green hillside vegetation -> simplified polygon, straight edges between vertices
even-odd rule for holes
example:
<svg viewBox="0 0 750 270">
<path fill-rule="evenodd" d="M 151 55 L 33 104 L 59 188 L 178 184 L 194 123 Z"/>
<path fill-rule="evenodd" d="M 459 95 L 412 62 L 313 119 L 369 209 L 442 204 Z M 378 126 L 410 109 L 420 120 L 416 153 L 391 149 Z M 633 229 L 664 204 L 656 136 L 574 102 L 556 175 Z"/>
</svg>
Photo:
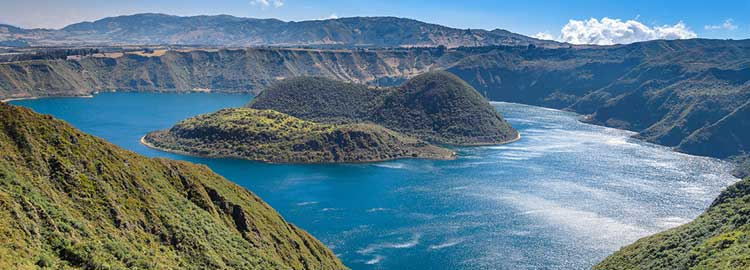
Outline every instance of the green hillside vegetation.
<svg viewBox="0 0 750 270">
<path fill-rule="evenodd" d="M 304 120 L 271 110 L 258 110 L 246 108 L 223 109 L 217 112 L 187 119 L 167 130 L 152 132 L 144 137 L 144 143 L 156 148 L 186 154 L 213 157 L 229 157 L 280 163 L 362 162 L 378 161 L 402 158 L 450 159 L 454 156 L 453 152 L 404 135 L 373 124 L 354 123 L 350 124 L 321 124 Z"/>
<path fill-rule="evenodd" d="M 386 88 L 369 88 L 362 85 L 340 82 L 320 77 L 305 77 L 288 79 L 275 84 L 266 89 L 249 104 L 249 108 L 274 110 L 307 120 L 332 123 L 347 122 L 372 122 L 393 130 L 434 143 L 458 145 L 481 145 L 505 143 L 518 138 L 519 134 L 500 115 L 476 90 L 455 75 L 442 71 L 435 71 L 416 76 L 398 87 Z"/>
<path fill-rule="evenodd" d="M 505 143 L 517 139 L 519 134 L 497 111 L 485 98 L 466 82 L 451 73 L 443 71 L 435 71 L 416 76 L 397 88 L 391 90 L 380 105 L 376 107 L 370 120 L 396 130 L 409 134 L 413 134 L 428 141 L 458 145 L 481 145 Z"/>
<path fill-rule="evenodd" d="M 634 243 L 623 248 L 593 268 L 599 270 L 609 269 L 613 270 L 664 269 L 710 269 L 714 270 L 727 269 L 750 269 L 750 179 L 745 179 L 727 188 L 712 204 L 708 210 L 693 221 L 689 223 L 652 236 L 641 239 Z"/>
<path fill-rule="evenodd" d="M 263 91 L 250 102 L 247 107 L 258 109 L 268 109 L 283 112 L 306 120 L 343 123 L 348 122 L 356 122 L 371 115 L 375 107 L 380 105 L 385 96 L 391 91 L 387 88 L 377 88 L 355 83 L 314 76 L 302 76 L 287 79 L 274 83 Z"/>
<path fill-rule="evenodd" d="M 341 269 L 345 268 L 332 252 L 306 232 L 287 222 L 267 204 L 249 191 L 230 182 L 203 166 L 171 160 L 146 158 L 79 131 L 64 122 L 15 106 L 0 104 L 0 232 L 0 269 Z"/>
</svg>

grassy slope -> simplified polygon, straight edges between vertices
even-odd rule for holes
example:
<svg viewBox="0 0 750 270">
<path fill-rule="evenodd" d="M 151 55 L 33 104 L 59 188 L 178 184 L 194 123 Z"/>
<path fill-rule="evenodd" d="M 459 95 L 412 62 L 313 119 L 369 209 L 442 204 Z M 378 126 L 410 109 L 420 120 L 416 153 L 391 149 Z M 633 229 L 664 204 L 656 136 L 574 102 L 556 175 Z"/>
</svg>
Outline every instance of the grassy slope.
<svg viewBox="0 0 750 270">
<path fill-rule="evenodd" d="M 721 193 L 709 209 L 693 221 L 679 227 L 651 236 L 639 240 L 615 253 L 596 266 L 595 269 L 620 269 L 624 270 L 647 269 L 750 269 L 750 179 L 745 179 L 731 186 Z"/>
<path fill-rule="evenodd" d="M 330 162 L 364 162 L 403 158 L 426 158 L 447 159 L 453 157 L 453 152 L 403 135 L 373 124 L 320 124 L 304 120 L 271 110 L 258 110 L 246 108 L 223 109 L 215 113 L 203 115 L 184 120 L 168 130 L 153 132 L 144 137 L 144 141 L 157 148 L 195 155 L 218 157 L 232 157 L 271 162 L 311 163 Z"/>
<path fill-rule="evenodd" d="M 430 142 L 461 145 L 494 144 L 507 142 L 517 138 L 518 134 L 477 91 L 454 75 L 447 72 L 437 71 L 419 75 L 396 88 L 378 89 L 368 88 L 362 85 L 340 82 L 320 77 L 288 79 L 273 85 L 265 90 L 247 106 L 258 109 L 272 109 L 304 119 L 328 122 L 373 122 L 402 133 L 420 138 Z"/>
<path fill-rule="evenodd" d="M 178 161 L 146 158 L 79 131 L 65 123 L 23 108 L 0 104 L 0 238 L 0 269 L 35 269 L 38 265 L 56 269 L 338 269 L 344 267 L 331 251 L 307 233 L 287 222 L 257 196 L 219 176 L 206 167 Z"/>
</svg>

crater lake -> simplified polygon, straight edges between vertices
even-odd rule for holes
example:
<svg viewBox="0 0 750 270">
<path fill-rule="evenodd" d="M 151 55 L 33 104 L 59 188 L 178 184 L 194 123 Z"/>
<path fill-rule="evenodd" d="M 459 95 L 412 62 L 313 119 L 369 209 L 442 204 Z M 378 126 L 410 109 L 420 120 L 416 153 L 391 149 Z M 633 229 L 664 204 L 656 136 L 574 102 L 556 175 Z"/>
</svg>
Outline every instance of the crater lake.
<svg viewBox="0 0 750 270">
<path fill-rule="evenodd" d="M 702 212 L 723 188 L 738 180 L 729 174 L 731 165 L 720 160 L 677 153 L 668 148 L 630 138 L 632 132 L 581 123 L 575 113 L 510 103 L 492 103 L 498 110 L 522 135 L 521 140 L 507 145 L 451 148 L 458 152 L 458 159 L 445 161 L 410 159 L 364 164 L 311 165 L 273 164 L 231 159 L 210 159 L 178 155 L 149 149 L 138 142 L 149 131 L 168 128 L 180 120 L 196 115 L 246 104 L 253 96 L 228 94 L 103 93 L 90 98 L 50 98 L 10 102 L 65 120 L 82 130 L 144 155 L 191 161 L 207 165 L 221 175 L 259 195 L 291 222 L 308 231 L 328 245 L 351 269 L 587 269 L 622 246 L 648 235 L 688 222 Z"/>
</svg>

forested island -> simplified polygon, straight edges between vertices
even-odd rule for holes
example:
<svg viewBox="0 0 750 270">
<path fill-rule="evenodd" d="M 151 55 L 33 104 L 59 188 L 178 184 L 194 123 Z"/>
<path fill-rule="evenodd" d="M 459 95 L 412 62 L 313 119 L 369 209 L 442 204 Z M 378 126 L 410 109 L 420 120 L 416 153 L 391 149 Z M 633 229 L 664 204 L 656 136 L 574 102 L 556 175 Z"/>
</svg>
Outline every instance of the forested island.
<svg viewBox="0 0 750 270">
<path fill-rule="evenodd" d="M 261 161 L 287 163 L 365 162 L 405 158 L 451 159 L 456 154 L 440 145 L 458 145 L 462 146 L 502 144 L 518 139 L 519 135 L 479 93 L 456 76 L 446 72 L 431 72 L 416 77 L 396 88 L 376 88 L 319 77 L 305 77 L 283 80 L 268 88 L 245 108 L 228 109 L 184 120 L 170 129 L 148 133 L 142 140 L 145 144 L 158 149 L 201 156 L 242 158 Z"/>
</svg>

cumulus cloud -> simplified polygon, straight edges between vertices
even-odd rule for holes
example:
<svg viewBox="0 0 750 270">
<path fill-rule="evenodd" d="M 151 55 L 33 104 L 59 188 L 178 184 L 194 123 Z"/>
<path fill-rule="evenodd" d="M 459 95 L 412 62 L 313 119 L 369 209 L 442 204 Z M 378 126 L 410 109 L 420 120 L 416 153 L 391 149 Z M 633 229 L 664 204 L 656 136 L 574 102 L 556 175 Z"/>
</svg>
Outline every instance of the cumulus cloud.
<svg viewBox="0 0 750 270">
<path fill-rule="evenodd" d="M 250 2 L 252 5 L 259 6 L 263 8 L 269 7 L 272 6 L 276 8 L 278 8 L 284 5 L 284 4 L 283 0 L 251 0 Z"/>
<path fill-rule="evenodd" d="M 734 24 L 734 23 L 733 19 L 726 19 L 722 24 L 718 25 L 706 25 L 705 24 L 704 29 L 709 30 L 727 30 L 732 31 L 738 29 L 738 26 Z"/>
<path fill-rule="evenodd" d="M 539 39 L 544 40 L 556 40 L 557 38 L 553 35 L 547 32 L 540 32 L 536 34 L 532 37 Z"/>
<path fill-rule="evenodd" d="M 332 13 L 331 15 L 326 18 L 327 19 L 337 19 L 339 18 L 336 13 Z"/>
<path fill-rule="evenodd" d="M 628 20 L 626 21 L 605 17 L 600 20 L 593 18 L 586 20 L 576 20 L 572 19 L 562 28 L 560 36 L 554 39 L 558 41 L 566 42 L 574 44 L 590 44 L 603 45 L 624 44 L 657 39 L 683 39 L 696 38 L 697 34 L 688 28 L 683 22 L 679 22 L 673 25 L 654 26 L 650 27 L 636 20 Z M 546 33 L 540 33 L 536 35 L 537 38 L 548 39 L 554 36 Z"/>
</svg>

